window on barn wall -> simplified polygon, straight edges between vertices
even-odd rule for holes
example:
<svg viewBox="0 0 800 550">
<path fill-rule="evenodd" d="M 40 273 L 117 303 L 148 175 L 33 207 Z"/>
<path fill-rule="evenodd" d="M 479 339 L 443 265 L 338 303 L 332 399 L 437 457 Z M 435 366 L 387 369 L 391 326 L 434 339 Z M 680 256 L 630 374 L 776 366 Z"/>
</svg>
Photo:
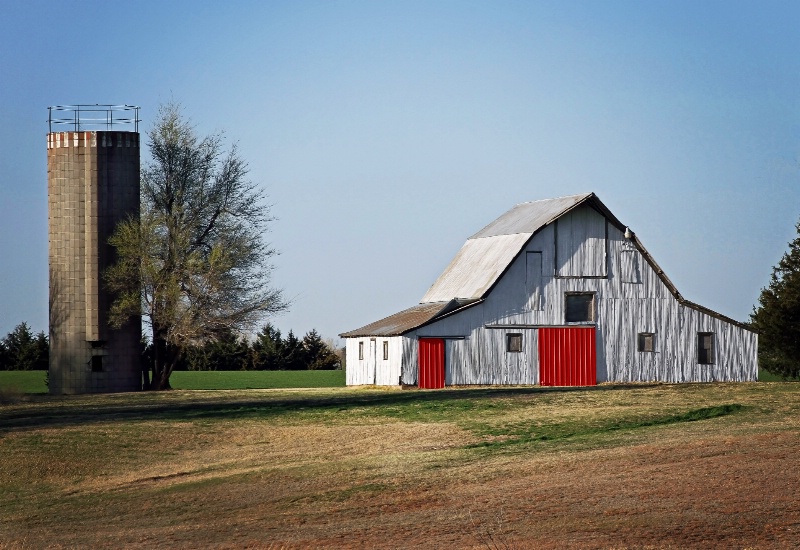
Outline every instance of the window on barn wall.
<svg viewBox="0 0 800 550">
<path fill-rule="evenodd" d="M 507 344 L 506 348 L 507 352 L 522 352 L 522 333 L 507 333 L 506 344 Z"/>
<path fill-rule="evenodd" d="M 363 360 L 364 358 L 364 344 L 363 342 L 359 342 L 358 353 L 359 357 L 358 355 L 359 360 Z"/>
<path fill-rule="evenodd" d="M 638 333 L 638 352 L 654 352 L 654 333 Z"/>
<path fill-rule="evenodd" d="M 543 309 L 542 298 L 543 293 L 542 288 L 542 252 L 535 251 L 526 253 L 526 288 L 528 303 L 528 309 L 538 311 Z"/>
<path fill-rule="evenodd" d="M 714 333 L 706 332 L 698 332 L 698 364 L 711 364 L 715 363 Z"/>
<path fill-rule="evenodd" d="M 593 322 L 595 318 L 595 306 L 594 293 L 567 293 L 565 296 L 565 322 L 570 323 Z"/>
<path fill-rule="evenodd" d="M 389 342 L 387 341 L 383 341 L 383 360 L 388 360 L 389 358 Z"/>
<path fill-rule="evenodd" d="M 639 254 L 637 250 L 630 248 L 632 249 L 623 249 L 621 252 L 621 259 L 620 263 L 621 279 L 623 283 L 632 283 L 637 284 L 641 283 L 641 277 L 639 265 Z"/>
</svg>

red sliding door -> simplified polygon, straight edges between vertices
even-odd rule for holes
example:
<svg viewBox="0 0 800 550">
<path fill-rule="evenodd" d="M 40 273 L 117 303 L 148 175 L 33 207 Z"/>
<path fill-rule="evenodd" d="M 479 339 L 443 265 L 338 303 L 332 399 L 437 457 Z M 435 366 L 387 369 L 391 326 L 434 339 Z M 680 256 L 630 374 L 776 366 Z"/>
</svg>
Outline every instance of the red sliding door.
<svg viewBox="0 0 800 550">
<path fill-rule="evenodd" d="M 445 349 L 444 340 L 436 338 L 420 338 L 418 342 L 419 351 L 418 372 L 418 387 L 422 389 L 436 389 L 444 387 L 444 369 Z"/>
<path fill-rule="evenodd" d="M 540 386 L 583 386 L 596 385 L 596 354 L 595 335 L 596 331 L 594 327 L 569 327 L 567 328 L 541 328 L 538 335 L 539 347 L 540 379 Z"/>
</svg>

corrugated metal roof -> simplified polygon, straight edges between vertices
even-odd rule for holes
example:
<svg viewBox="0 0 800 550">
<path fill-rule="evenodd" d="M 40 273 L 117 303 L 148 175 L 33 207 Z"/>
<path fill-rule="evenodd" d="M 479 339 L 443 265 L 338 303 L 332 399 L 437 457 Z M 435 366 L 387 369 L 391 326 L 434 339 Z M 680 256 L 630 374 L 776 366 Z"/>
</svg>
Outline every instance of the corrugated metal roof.
<svg viewBox="0 0 800 550">
<path fill-rule="evenodd" d="M 343 337 L 376 336 L 395 336 L 400 335 L 421 325 L 432 319 L 443 310 L 448 305 L 449 301 L 427 303 L 417 305 L 352 331 L 339 335 Z"/>
<path fill-rule="evenodd" d="M 445 270 L 422 298 L 421 303 L 449 300 L 456 297 L 474 299 L 482 297 L 499 277 L 531 236 L 527 233 L 514 234 L 467 240 L 461 249 Z"/>
<path fill-rule="evenodd" d="M 467 300 L 455 299 L 448 301 L 425 303 L 417 305 L 355 330 L 340 334 L 339 337 L 390 336 L 398 336 L 424 325 L 434 320 L 478 304 L 482 300 Z"/>
<path fill-rule="evenodd" d="M 471 237 L 467 241 L 445 270 L 422 298 L 421 303 L 449 300 L 455 297 L 474 299 L 482 298 L 489 291 L 534 233 L 568 211 L 588 200 L 596 198 L 593 193 L 588 193 L 558 198 L 541 200 L 518 204 Z"/>
<path fill-rule="evenodd" d="M 518 204 L 475 234 L 469 239 L 475 239 L 505 235 L 525 233 L 531 235 L 567 211 L 591 197 L 592 193 L 583 194 L 551 199 L 539 200 Z"/>
</svg>

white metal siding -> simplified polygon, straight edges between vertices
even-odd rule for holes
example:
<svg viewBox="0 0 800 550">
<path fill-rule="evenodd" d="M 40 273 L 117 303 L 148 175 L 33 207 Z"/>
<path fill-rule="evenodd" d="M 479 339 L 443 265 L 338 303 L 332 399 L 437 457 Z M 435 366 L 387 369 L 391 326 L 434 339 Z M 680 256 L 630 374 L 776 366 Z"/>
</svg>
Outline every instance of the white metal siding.
<svg viewBox="0 0 800 550">
<path fill-rule="evenodd" d="M 376 385 L 399 385 L 400 381 L 402 356 L 403 356 L 403 336 L 396 337 L 380 337 L 376 338 L 378 345 L 376 376 Z M 383 349 L 384 342 L 388 343 L 388 359 L 384 360 Z"/>
<path fill-rule="evenodd" d="M 407 335 L 403 338 L 402 345 L 401 384 L 413 385 L 417 383 L 418 367 L 418 342 L 415 334 L 412 333 Z"/>
<path fill-rule="evenodd" d="M 606 225 L 606 219 L 595 210 L 587 206 L 582 206 L 560 217 L 556 222 L 556 274 L 563 277 L 588 277 L 605 276 L 607 272 Z"/>
<path fill-rule="evenodd" d="M 400 377 L 403 354 L 403 337 L 380 337 L 372 338 L 346 338 L 346 385 L 398 385 Z M 383 341 L 389 342 L 389 360 L 383 360 Z M 363 343 L 364 355 L 363 359 L 359 359 L 359 343 Z"/>
</svg>

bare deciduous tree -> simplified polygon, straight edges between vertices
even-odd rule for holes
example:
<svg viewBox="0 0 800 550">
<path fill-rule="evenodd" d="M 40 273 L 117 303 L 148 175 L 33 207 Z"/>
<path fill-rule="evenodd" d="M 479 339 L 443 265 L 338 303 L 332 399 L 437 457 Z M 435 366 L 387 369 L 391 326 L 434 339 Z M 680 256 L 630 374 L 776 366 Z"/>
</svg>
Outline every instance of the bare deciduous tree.
<svg viewBox="0 0 800 550">
<path fill-rule="evenodd" d="M 139 219 L 131 219 L 119 225 L 110 241 L 118 252 L 118 262 L 105 273 L 106 284 L 116 295 L 110 314 L 112 324 L 120 327 L 130 316 L 141 315 L 152 331 L 153 361 L 143 376 L 144 389 L 168 389 L 171 372 L 186 346 L 214 339 L 223 334 L 250 329 L 267 315 L 285 310 L 287 306 L 281 291 L 270 286 L 271 260 L 277 252 L 262 239 L 272 218 L 263 192 L 247 179 L 248 167 L 234 146 L 225 152 L 221 134 L 200 138 L 175 103 L 161 106 L 155 125 L 147 135 L 152 160 L 142 168 L 141 190 L 142 210 Z"/>
</svg>

